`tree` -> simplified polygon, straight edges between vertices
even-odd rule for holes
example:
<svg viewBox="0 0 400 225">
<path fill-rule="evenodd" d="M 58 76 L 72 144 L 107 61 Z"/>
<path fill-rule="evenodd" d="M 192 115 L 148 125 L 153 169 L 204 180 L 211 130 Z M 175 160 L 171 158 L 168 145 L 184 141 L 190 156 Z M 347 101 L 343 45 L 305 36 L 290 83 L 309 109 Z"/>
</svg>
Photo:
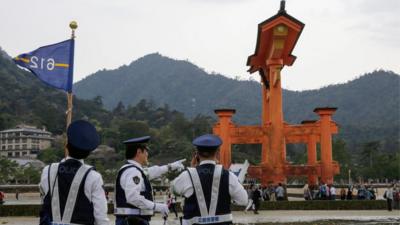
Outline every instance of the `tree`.
<svg viewBox="0 0 400 225">
<path fill-rule="evenodd" d="M 94 103 L 101 108 L 103 105 L 103 103 L 102 96 L 97 96 L 93 98 Z"/>
<path fill-rule="evenodd" d="M 137 137 L 149 135 L 150 131 L 150 128 L 146 122 L 142 121 L 132 121 L 124 120 L 126 121 L 121 121 L 121 123 L 119 129 L 120 136 L 120 140 L 124 140 L 129 139 L 135 137 Z"/>
<path fill-rule="evenodd" d="M 27 184 L 36 184 L 40 182 L 41 172 L 42 171 L 40 171 L 31 165 L 29 165 L 23 168 L 24 179 L 26 180 Z"/>
<path fill-rule="evenodd" d="M 348 174 L 349 168 L 350 170 L 352 166 L 350 154 L 349 155 L 347 148 L 346 143 L 342 138 L 341 140 L 340 138 L 333 141 L 332 148 L 333 159 L 339 163 L 340 167 L 340 173 L 337 177 L 342 179 L 346 179 Z"/>
<path fill-rule="evenodd" d="M 213 122 L 212 118 L 208 116 L 198 115 L 191 121 L 191 128 L 193 131 L 193 138 L 206 133 L 212 133 L 212 128 Z"/>
<path fill-rule="evenodd" d="M 51 148 L 53 147 L 44 150 L 41 150 L 38 155 L 37 158 L 47 164 L 51 163 L 58 162 L 64 157 L 64 150 L 59 148 Z"/>
<path fill-rule="evenodd" d="M 1 157 L 0 158 L 0 184 L 5 184 L 9 183 L 10 180 L 14 178 L 14 174 L 17 172 L 18 168 L 18 164 L 14 161 L 8 160 L 7 158 Z"/>
<path fill-rule="evenodd" d="M 117 105 L 112 112 L 114 116 L 123 116 L 125 113 L 126 109 L 124 104 L 120 101 L 119 101 Z"/>
<path fill-rule="evenodd" d="M 373 142 L 368 142 L 364 144 L 362 149 L 361 156 L 361 157 L 363 164 L 364 165 L 370 168 L 374 167 L 373 166 L 373 162 L 376 157 L 379 153 L 381 148 L 380 142 L 378 141 L 371 141 Z"/>
</svg>

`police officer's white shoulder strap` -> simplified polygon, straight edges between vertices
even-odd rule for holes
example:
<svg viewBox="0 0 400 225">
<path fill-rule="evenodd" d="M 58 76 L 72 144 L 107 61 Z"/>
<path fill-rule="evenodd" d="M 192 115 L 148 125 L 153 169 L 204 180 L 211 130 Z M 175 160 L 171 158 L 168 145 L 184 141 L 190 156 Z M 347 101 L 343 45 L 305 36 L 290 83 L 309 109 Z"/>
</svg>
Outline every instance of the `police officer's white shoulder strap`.
<svg viewBox="0 0 400 225">
<path fill-rule="evenodd" d="M 53 221 L 61 221 L 61 217 L 59 201 L 59 197 L 58 182 L 57 175 L 59 164 L 60 163 L 54 163 L 49 165 L 49 170 L 48 177 L 50 186 L 49 188 L 51 201 L 51 205 Z"/>
<path fill-rule="evenodd" d="M 219 189 L 222 171 L 222 165 L 216 165 L 214 171 L 212 187 L 211 198 L 210 204 L 209 215 L 216 215 L 216 211 L 218 199 Z"/>
<path fill-rule="evenodd" d="M 191 178 L 193 186 L 196 196 L 200 212 L 201 216 L 207 216 L 208 214 L 207 206 L 205 201 L 204 192 L 203 193 L 201 182 L 197 172 L 196 168 L 187 168 L 188 173 Z"/>
<path fill-rule="evenodd" d="M 72 214 L 74 210 L 79 190 L 79 188 L 82 182 L 84 177 L 87 173 L 88 171 L 92 169 L 92 167 L 87 165 L 83 164 L 78 170 L 73 179 L 68 195 L 67 201 L 65 206 L 63 215 L 62 220 L 62 222 L 70 223 L 71 222 Z"/>
</svg>

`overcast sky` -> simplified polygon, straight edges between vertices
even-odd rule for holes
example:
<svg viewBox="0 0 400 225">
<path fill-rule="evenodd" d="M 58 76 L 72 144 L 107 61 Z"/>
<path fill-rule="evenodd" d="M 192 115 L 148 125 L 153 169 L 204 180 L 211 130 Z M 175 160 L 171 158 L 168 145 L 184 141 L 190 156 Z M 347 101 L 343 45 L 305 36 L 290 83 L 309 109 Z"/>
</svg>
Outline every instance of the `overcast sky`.
<svg viewBox="0 0 400 225">
<path fill-rule="evenodd" d="M 113 69 L 131 62 L 147 54 L 156 52 L 175 59 L 186 59 L 209 72 L 213 71 L 232 78 L 249 79 L 246 63 L 247 57 L 254 53 L 258 24 L 277 13 L 280 0 L 112 0 L 2 0 L 0 10 L 0 46 L 11 56 L 31 51 L 41 46 L 59 42 L 70 37 L 69 21 L 77 20 L 74 83 L 102 68 Z M 331 84 L 342 83 L 376 69 L 385 69 L 400 73 L 400 0 L 286 0 L 286 9 L 289 14 L 306 24 L 293 53 L 298 58 L 292 67 L 286 67 L 282 72 L 282 87 L 292 90 L 314 89 Z M 254 79 L 259 80 L 258 75 L 253 73 Z"/>
</svg>

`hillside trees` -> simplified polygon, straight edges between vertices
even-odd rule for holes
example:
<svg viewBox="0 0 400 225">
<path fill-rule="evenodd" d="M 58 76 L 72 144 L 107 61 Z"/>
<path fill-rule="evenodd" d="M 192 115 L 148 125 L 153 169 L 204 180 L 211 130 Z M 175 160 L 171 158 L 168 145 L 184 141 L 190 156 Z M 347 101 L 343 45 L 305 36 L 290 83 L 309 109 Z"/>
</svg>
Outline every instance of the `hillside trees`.
<svg viewBox="0 0 400 225">
<path fill-rule="evenodd" d="M 23 183 L 30 184 L 37 184 L 40 180 L 40 171 L 36 168 L 31 165 L 21 166 L 19 166 L 16 162 L 3 157 L 0 157 L 0 184 L 19 184 Z"/>
<path fill-rule="evenodd" d="M 365 142 L 361 147 L 361 154 L 356 168 L 358 169 L 359 176 L 366 178 L 379 179 L 387 178 L 394 179 L 400 179 L 400 151 L 394 152 L 395 153 L 383 151 L 381 142 L 377 141 Z"/>
</svg>

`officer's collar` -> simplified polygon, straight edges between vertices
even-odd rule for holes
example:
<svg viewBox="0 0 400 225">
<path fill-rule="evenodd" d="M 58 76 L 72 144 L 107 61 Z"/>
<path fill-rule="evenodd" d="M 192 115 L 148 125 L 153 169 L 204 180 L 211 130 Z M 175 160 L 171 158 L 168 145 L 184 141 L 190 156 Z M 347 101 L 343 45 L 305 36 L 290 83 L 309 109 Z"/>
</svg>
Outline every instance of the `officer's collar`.
<svg viewBox="0 0 400 225">
<path fill-rule="evenodd" d="M 68 156 L 67 157 L 61 160 L 61 162 L 65 162 L 67 160 L 71 159 L 76 160 L 82 163 L 83 164 L 84 164 L 84 160 L 82 159 L 78 159 Z"/>
<path fill-rule="evenodd" d="M 127 162 L 136 166 L 140 168 L 141 169 L 142 169 L 142 165 L 138 162 L 134 160 L 127 160 Z"/>
<path fill-rule="evenodd" d="M 208 164 L 214 164 L 215 166 L 216 162 L 213 160 L 205 160 L 201 161 L 199 165 Z"/>
</svg>

